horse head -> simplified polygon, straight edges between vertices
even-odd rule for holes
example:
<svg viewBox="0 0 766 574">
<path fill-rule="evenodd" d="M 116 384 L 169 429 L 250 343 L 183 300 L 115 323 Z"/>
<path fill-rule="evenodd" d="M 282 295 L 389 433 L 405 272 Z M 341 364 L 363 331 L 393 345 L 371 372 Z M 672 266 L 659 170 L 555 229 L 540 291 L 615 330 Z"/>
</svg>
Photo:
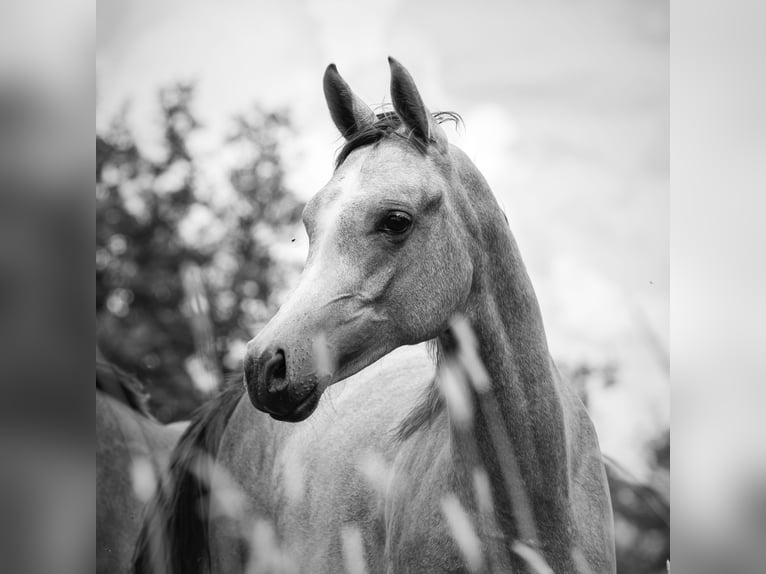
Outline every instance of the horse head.
<svg viewBox="0 0 766 574">
<path fill-rule="evenodd" d="M 478 216 L 465 189 L 484 181 L 465 155 L 450 144 L 435 115 L 429 113 L 409 72 L 390 57 L 392 112 L 377 114 L 353 93 L 332 64 L 324 74 L 324 90 L 331 117 L 345 140 L 331 179 L 307 204 L 302 217 L 310 242 L 308 257 L 297 288 L 265 328 L 249 344 L 244 364 L 246 384 L 253 406 L 280 420 L 300 421 L 312 414 L 324 389 L 350 376 L 398 347 L 435 338 L 447 330 L 450 318 L 464 306 L 472 285 L 473 271 L 472 234 L 479 233 Z"/>
</svg>

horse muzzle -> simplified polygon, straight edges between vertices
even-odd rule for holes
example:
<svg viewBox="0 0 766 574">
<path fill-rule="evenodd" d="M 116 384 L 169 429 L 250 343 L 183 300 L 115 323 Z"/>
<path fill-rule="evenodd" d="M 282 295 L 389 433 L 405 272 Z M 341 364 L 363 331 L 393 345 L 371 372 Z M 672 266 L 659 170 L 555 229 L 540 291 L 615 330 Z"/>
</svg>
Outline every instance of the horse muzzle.
<svg viewBox="0 0 766 574">
<path fill-rule="evenodd" d="M 245 384 L 252 404 L 255 408 L 268 414 L 278 421 L 299 422 L 311 415 L 317 406 L 321 393 L 319 382 L 315 373 L 302 377 L 300 381 L 295 380 L 291 381 L 288 375 L 288 358 L 284 349 L 277 348 L 260 351 L 248 351 L 244 361 Z"/>
</svg>

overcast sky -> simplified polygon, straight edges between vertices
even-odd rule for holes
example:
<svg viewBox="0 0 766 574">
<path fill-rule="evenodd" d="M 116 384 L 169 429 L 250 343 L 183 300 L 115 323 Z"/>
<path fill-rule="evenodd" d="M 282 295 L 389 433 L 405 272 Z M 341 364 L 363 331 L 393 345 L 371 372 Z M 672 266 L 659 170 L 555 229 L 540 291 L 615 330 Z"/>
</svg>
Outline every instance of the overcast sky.
<svg viewBox="0 0 766 574">
<path fill-rule="evenodd" d="M 594 395 L 592 409 L 604 450 L 637 472 L 642 470 L 641 446 L 669 420 L 669 383 L 662 352 L 668 353 L 668 6 L 662 0 L 572 0 L 439 2 L 307 0 L 253 1 L 99 0 L 97 125 L 106 122 L 127 99 L 132 101 L 130 120 L 147 146 L 157 139 L 156 89 L 177 79 L 198 81 L 197 110 L 210 131 L 197 145 L 197 153 L 211 165 L 208 183 L 213 189 L 226 183 L 216 177 L 216 151 L 231 112 L 244 110 L 254 102 L 291 109 L 297 135 L 288 148 L 288 184 L 303 198 L 311 197 L 329 178 L 338 139 L 325 108 L 320 79 L 327 64 L 334 61 L 353 89 L 371 105 L 389 101 L 387 55 L 397 57 L 412 73 L 429 109 L 458 111 L 464 118 L 465 130 L 448 133 L 477 163 L 506 211 L 536 288 L 554 358 L 566 360 L 615 361 L 619 366 L 619 385 Z"/>
</svg>

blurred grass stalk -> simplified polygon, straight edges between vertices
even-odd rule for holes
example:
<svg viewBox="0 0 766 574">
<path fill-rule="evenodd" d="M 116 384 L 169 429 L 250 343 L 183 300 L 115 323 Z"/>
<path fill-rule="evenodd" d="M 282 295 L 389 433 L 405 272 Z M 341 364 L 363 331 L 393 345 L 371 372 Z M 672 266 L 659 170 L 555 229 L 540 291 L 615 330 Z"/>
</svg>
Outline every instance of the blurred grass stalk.
<svg viewBox="0 0 766 574">
<path fill-rule="evenodd" d="M 188 320 L 193 337 L 195 352 L 187 363 L 187 370 L 195 386 L 199 390 L 207 395 L 211 395 L 222 387 L 223 377 L 217 356 L 214 329 L 210 314 L 210 305 L 202 271 L 199 265 L 191 261 L 185 261 L 180 270 L 184 294 L 183 311 Z"/>
</svg>

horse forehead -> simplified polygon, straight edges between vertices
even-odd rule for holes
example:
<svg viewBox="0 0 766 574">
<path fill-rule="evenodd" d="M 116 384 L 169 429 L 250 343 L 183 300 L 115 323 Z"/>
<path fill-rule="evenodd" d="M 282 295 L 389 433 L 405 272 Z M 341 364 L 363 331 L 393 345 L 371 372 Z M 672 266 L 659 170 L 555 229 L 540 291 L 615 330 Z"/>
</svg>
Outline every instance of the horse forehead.
<svg viewBox="0 0 766 574">
<path fill-rule="evenodd" d="M 330 180 L 308 203 L 304 211 L 304 220 L 313 227 L 326 228 L 329 223 L 337 223 L 339 218 L 347 218 L 350 212 L 361 214 L 365 205 L 393 202 L 415 206 L 427 202 L 435 194 L 440 194 L 446 183 L 435 163 L 423 154 L 413 149 L 387 142 L 386 145 L 372 146 L 353 151 L 335 172 Z"/>
<path fill-rule="evenodd" d="M 440 180 L 442 176 L 440 168 L 428 152 L 422 152 L 416 149 L 412 145 L 400 140 L 387 140 L 370 149 L 364 161 L 359 165 L 360 173 L 365 180 L 388 183 L 388 185 L 401 185 L 416 184 L 421 187 Z"/>
<path fill-rule="evenodd" d="M 439 170 L 425 155 L 418 151 L 401 145 L 382 144 L 352 153 L 338 170 L 328 185 L 327 198 L 342 204 L 358 206 L 368 200 L 373 201 L 383 199 L 391 200 L 402 199 L 417 203 L 421 195 L 443 187 L 443 179 Z"/>
</svg>

